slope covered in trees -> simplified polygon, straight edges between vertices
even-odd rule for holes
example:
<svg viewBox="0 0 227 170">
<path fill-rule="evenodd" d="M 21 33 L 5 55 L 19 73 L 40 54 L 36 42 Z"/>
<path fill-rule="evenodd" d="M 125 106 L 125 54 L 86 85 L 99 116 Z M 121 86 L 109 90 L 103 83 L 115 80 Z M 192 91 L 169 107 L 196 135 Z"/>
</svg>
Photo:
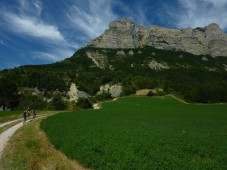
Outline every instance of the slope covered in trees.
<svg viewBox="0 0 227 170">
<path fill-rule="evenodd" d="M 210 102 L 227 102 L 227 74 L 226 70 L 227 64 L 227 58 L 225 57 L 197 56 L 188 53 L 177 51 L 162 50 L 144 46 L 146 47 L 135 49 L 106 49 L 87 47 L 80 49 L 70 58 L 68 58 L 63 61 L 48 65 L 24 66 L 13 69 L 0 71 L 1 87 L 1 98 L 4 98 L 4 93 L 5 87 L 4 83 L 11 83 L 19 90 L 26 88 L 36 88 L 43 92 L 44 96 L 53 95 L 53 92 L 58 91 L 64 94 L 68 91 L 71 83 L 76 83 L 79 89 L 87 92 L 91 95 L 95 95 L 101 85 L 108 83 L 116 84 L 120 82 L 123 86 L 123 90 L 122 95 L 126 95 L 133 94 L 136 90 L 146 88 L 163 88 L 166 93 L 172 93 L 188 101 L 193 102 L 209 103 Z M 88 52 L 104 57 L 102 61 L 103 67 L 98 67 L 91 58 L 88 57 Z M 17 97 L 21 98 L 23 95 L 17 93 Z"/>
</svg>

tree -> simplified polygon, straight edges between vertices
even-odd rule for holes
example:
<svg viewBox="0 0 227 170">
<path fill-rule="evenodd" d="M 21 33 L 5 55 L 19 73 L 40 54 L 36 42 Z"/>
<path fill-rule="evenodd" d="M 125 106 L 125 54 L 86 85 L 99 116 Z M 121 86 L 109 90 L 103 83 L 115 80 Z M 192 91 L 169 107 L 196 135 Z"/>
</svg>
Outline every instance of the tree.
<svg viewBox="0 0 227 170">
<path fill-rule="evenodd" d="M 4 112 L 6 107 L 7 107 L 11 109 L 13 109 L 17 107 L 18 105 L 18 93 L 17 86 L 15 84 L 8 80 L 4 78 L 0 78 L 0 105 L 4 107 L 3 108 Z"/>
<path fill-rule="evenodd" d="M 59 110 L 65 110 L 67 108 L 67 104 L 63 101 L 61 96 L 58 94 L 54 96 L 52 102 L 52 106 L 53 104 L 54 109 Z"/>
<path fill-rule="evenodd" d="M 86 98 L 79 98 L 77 102 L 77 106 L 81 107 L 79 108 L 87 109 L 92 108 L 92 105 L 90 101 Z"/>
</svg>

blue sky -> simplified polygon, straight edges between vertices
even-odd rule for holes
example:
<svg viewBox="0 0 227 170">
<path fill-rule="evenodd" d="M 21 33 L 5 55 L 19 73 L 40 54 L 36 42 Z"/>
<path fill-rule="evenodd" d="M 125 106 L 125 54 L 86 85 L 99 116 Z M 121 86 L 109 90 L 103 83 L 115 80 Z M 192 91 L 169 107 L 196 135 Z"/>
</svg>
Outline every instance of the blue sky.
<svg viewBox="0 0 227 170">
<path fill-rule="evenodd" d="M 204 27 L 213 22 L 218 23 L 225 32 L 227 31 L 227 0 L 138 0 L 0 0 L 0 69 L 13 68 L 21 65 L 34 64 L 43 64 L 56 62 L 71 56 L 77 49 L 84 46 L 92 39 L 103 33 L 108 27 L 110 21 L 126 18 L 132 19 L 136 23 L 148 26 L 157 25 L 174 28 L 197 27 Z"/>
</svg>

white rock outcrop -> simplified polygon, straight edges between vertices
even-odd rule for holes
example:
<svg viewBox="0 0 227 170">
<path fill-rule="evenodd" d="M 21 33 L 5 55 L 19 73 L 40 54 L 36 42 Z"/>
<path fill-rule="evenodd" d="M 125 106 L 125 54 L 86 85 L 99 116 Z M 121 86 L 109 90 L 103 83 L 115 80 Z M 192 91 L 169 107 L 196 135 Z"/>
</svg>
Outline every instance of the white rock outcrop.
<svg viewBox="0 0 227 170">
<path fill-rule="evenodd" d="M 153 60 L 149 62 L 148 65 L 152 70 L 156 70 L 169 69 L 169 65 L 168 67 L 167 63 L 161 62 L 163 63 L 160 63 L 154 60 Z"/>
<path fill-rule="evenodd" d="M 122 90 L 122 86 L 118 84 L 112 85 L 108 84 L 104 84 L 106 85 L 100 86 L 100 90 L 97 94 L 107 93 L 108 92 L 110 93 L 112 97 L 119 97 L 121 94 Z"/>
<path fill-rule="evenodd" d="M 104 69 L 106 65 L 106 64 L 108 61 L 106 56 L 99 53 L 93 52 L 89 52 L 89 50 L 86 54 L 88 58 L 90 58 L 96 66 L 102 69 Z"/>
<path fill-rule="evenodd" d="M 83 91 L 78 90 L 76 84 L 74 83 L 72 83 L 68 92 L 69 101 L 73 101 L 78 102 L 76 101 L 80 98 L 86 98 L 91 96 L 87 93 Z"/>
</svg>

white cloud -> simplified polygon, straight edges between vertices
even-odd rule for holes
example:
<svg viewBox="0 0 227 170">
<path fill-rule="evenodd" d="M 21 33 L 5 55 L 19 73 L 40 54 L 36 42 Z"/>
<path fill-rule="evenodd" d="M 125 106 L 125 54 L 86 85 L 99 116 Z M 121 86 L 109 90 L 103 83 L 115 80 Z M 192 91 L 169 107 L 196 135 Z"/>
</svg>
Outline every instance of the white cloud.
<svg viewBox="0 0 227 170">
<path fill-rule="evenodd" d="M 71 56 L 75 52 L 75 48 L 79 47 L 79 44 L 71 42 L 63 36 L 58 27 L 51 19 L 52 19 L 50 14 L 46 13 L 45 14 L 46 19 L 42 17 L 42 13 L 44 9 L 42 2 L 39 0 L 31 0 L 33 1 L 25 0 L 18 0 L 16 5 L 11 8 L 6 6 L 0 11 L 0 15 L 2 16 L 4 26 L 0 26 L 7 34 L 12 33 L 19 36 L 27 41 L 31 41 L 31 44 L 36 44 L 41 43 L 37 50 L 32 51 L 29 48 L 24 52 L 21 60 L 26 60 L 27 63 L 32 64 L 32 62 L 37 61 L 46 63 L 55 62 Z M 16 51 L 22 51 L 16 47 L 9 47 L 14 49 Z M 5 42 L 0 41 L 0 45 Z"/>
<path fill-rule="evenodd" d="M 4 22 L 5 24 L 6 22 L 6 27 L 13 32 L 18 33 L 22 33 L 23 35 L 41 38 L 52 41 L 65 41 L 63 36 L 56 25 L 50 24 L 44 21 L 41 15 L 43 8 L 42 2 L 39 0 L 35 0 L 31 1 L 27 0 L 18 0 L 16 5 L 11 8 L 3 8 L 1 12 Z"/>
<path fill-rule="evenodd" d="M 13 31 L 18 33 L 22 33 L 26 35 L 36 37 L 48 39 L 56 41 L 63 41 L 64 39 L 60 32 L 59 32 L 57 27 L 52 25 L 47 24 L 42 21 L 40 21 L 36 18 L 32 17 L 22 16 L 15 15 L 11 13 L 5 13 L 4 15 L 6 20 L 10 26 L 9 28 Z"/>
<path fill-rule="evenodd" d="M 25 14 L 29 14 L 27 13 L 34 15 L 40 15 L 43 9 L 42 2 L 39 0 L 31 0 L 33 1 L 25 0 L 18 0 L 18 7 L 17 7 L 20 12 L 20 13 Z"/>
<path fill-rule="evenodd" d="M 115 1 L 116 6 L 121 9 L 122 13 L 123 13 L 122 15 L 126 18 L 128 18 L 132 20 L 138 24 L 147 25 L 149 25 L 150 27 L 151 22 L 152 21 L 148 19 L 148 13 L 150 12 L 151 8 L 150 8 L 151 6 L 149 2 L 142 0 L 133 2 L 130 6 L 127 2 L 122 1 L 118 0 L 120 1 Z"/>
<path fill-rule="evenodd" d="M 67 16 L 70 21 L 75 28 L 76 29 L 82 31 L 86 35 L 89 40 L 98 36 L 107 28 L 110 21 L 112 21 L 117 18 L 117 15 L 113 13 L 112 8 L 112 2 L 109 0 L 100 0 L 92 1 L 94 0 L 90 1 L 86 1 L 88 4 L 88 9 L 81 8 L 75 5 L 72 6 L 67 14 Z"/>
<path fill-rule="evenodd" d="M 32 59 L 38 59 L 46 61 L 53 62 L 57 61 L 57 57 L 53 54 L 47 52 L 43 52 L 38 51 L 34 52 L 32 54 Z"/>
<path fill-rule="evenodd" d="M 226 0 L 200 0 L 205 3 L 210 3 L 215 6 L 220 7 L 226 6 L 227 2 Z"/>
<path fill-rule="evenodd" d="M 38 14 L 40 15 L 43 9 L 42 3 L 38 0 L 34 1 L 33 0 L 33 4 L 35 8 L 36 9 Z"/>
<path fill-rule="evenodd" d="M 217 23 L 222 29 L 226 29 L 227 27 L 227 1 L 225 0 L 178 0 L 178 2 L 180 6 L 178 7 L 169 8 L 167 12 L 170 17 L 172 17 L 175 22 L 176 26 L 181 28 L 190 27 L 203 27 L 208 25 L 211 23 Z"/>
<path fill-rule="evenodd" d="M 32 59 L 39 59 L 44 61 L 53 62 L 59 61 L 71 56 L 75 51 L 76 50 L 72 50 L 67 48 L 62 48 L 64 49 L 51 50 L 42 52 L 38 51 L 32 52 Z"/>
</svg>

